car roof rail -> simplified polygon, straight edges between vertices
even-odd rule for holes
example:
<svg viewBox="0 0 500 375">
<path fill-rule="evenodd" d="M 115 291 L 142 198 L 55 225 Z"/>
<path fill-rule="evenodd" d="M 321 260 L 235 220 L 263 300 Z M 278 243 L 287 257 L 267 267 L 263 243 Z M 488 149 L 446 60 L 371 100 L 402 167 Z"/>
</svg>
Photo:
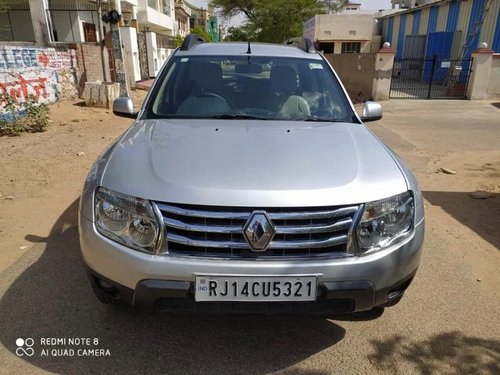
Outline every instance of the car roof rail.
<svg viewBox="0 0 500 375">
<path fill-rule="evenodd" d="M 185 51 L 187 51 L 194 47 L 195 45 L 206 42 L 204 38 L 196 34 L 190 34 L 185 37 L 185 38 L 180 48 L 180 50 Z"/>
<path fill-rule="evenodd" d="M 292 45 L 297 47 L 308 53 L 314 53 L 317 51 L 316 50 L 313 43 L 310 39 L 303 37 L 294 37 L 287 40 L 286 40 L 284 44 L 288 45 Z"/>
</svg>

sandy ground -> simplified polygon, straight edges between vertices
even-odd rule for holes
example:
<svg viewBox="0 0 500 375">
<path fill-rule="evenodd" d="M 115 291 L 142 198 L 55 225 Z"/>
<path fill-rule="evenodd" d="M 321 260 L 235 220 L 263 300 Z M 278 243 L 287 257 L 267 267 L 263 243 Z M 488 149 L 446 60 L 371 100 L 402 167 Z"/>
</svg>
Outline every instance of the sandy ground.
<svg viewBox="0 0 500 375">
<path fill-rule="evenodd" d="M 240 374 L 279 372 L 294 374 L 407 373 L 500 373 L 500 230 L 500 104 L 488 102 L 449 101 L 392 101 L 384 103 L 385 119 L 369 125 L 371 129 L 413 168 L 421 185 L 426 202 L 426 230 L 425 251 L 417 277 L 400 304 L 380 314 L 371 313 L 347 318 L 234 316 L 179 316 L 118 310 L 99 304 L 90 290 L 79 253 L 77 226 L 77 202 L 87 171 L 99 153 L 131 124 L 131 120 L 115 117 L 107 110 L 80 107 L 77 102 L 66 101 L 52 106 L 53 125 L 45 132 L 0 139 L 0 343 L 0 373 L 169 373 Z M 18 337 L 47 337 L 85 337 L 100 340 L 97 347 L 111 350 L 111 357 L 17 356 L 15 342 Z M 491 198 L 478 200 L 468 194 L 476 189 L 494 193 Z M 437 172 L 441 166 L 456 171 L 454 175 Z M 142 92 L 136 92 L 136 102 L 140 103 Z"/>
</svg>

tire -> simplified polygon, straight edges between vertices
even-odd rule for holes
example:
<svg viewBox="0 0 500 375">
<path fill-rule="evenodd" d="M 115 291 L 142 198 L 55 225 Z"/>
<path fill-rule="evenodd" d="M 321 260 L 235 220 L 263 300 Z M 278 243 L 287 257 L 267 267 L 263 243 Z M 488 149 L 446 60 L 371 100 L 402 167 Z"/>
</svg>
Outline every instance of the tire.
<svg viewBox="0 0 500 375">
<path fill-rule="evenodd" d="M 102 303 L 108 305 L 117 305 L 119 301 L 115 298 L 109 295 L 98 289 L 93 286 L 92 289 L 96 298 Z"/>
<path fill-rule="evenodd" d="M 93 292 L 96 298 L 102 303 L 108 305 L 118 305 L 119 301 L 119 298 L 113 294 L 107 293 L 99 287 L 98 282 L 94 277 L 90 276 L 90 279 Z"/>
</svg>

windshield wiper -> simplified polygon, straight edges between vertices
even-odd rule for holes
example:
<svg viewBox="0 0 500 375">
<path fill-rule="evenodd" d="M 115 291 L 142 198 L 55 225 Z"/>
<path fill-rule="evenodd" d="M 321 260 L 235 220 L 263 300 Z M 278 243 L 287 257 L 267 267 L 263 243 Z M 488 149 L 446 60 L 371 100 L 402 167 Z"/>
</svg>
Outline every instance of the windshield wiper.
<svg viewBox="0 0 500 375">
<path fill-rule="evenodd" d="M 297 121 L 314 122 L 345 122 L 344 120 L 338 119 L 317 118 L 316 118 L 304 118 Z"/>
<path fill-rule="evenodd" d="M 207 118 L 214 119 L 246 119 L 265 120 L 273 120 L 269 118 L 245 114 L 221 114 L 223 115 L 218 115 L 210 116 Z"/>
</svg>

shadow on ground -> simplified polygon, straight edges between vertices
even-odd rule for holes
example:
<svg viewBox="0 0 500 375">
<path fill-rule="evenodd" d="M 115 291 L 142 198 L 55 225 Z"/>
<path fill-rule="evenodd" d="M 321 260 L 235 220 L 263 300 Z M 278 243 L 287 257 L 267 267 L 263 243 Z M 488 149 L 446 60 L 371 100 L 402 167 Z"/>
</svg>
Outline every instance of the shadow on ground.
<svg viewBox="0 0 500 375">
<path fill-rule="evenodd" d="M 204 315 L 174 315 L 118 309 L 100 304 L 94 297 L 88 283 L 80 253 L 77 228 L 77 200 L 61 216 L 47 239 L 32 235 L 25 237 L 38 244 L 0 278 L 1 285 L 9 284 L 0 302 L 0 314 L 2 318 L 1 343 L 14 354 L 16 350 L 16 339 L 29 337 L 35 340 L 35 355 L 31 357 L 23 356 L 30 364 L 51 372 L 64 373 L 71 369 L 71 373 L 172 373 L 237 374 L 264 373 L 289 367 L 335 344 L 344 338 L 345 332 L 343 328 L 324 318 L 296 316 Z M 75 337 L 99 339 L 97 347 L 110 350 L 112 357 L 40 357 L 40 349 L 78 349 L 73 346 L 40 346 L 40 338 L 71 338 Z"/>
<path fill-rule="evenodd" d="M 430 202 L 432 205 L 439 206 L 456 220 L 468 227 L 486 241 L 490 243 L 498 249 L 500 249 L 500 233 L 497 228 L 500 228 L 500 194 L 495 194 L 493 197 L 485 199 L 474 199 L 468 193 L 462 192 L 424 191 L 423 194 L 426 200 Z"/>
<path fill-rule="evenodd" d="M 371 340 L 375 352 L 369 356 L 370 362 L 374 364 L 380 369 L 394 374 L 401 373 L 401 360 L 414 366 L 419 374 L 437 374 L 442 373 L 465 374 L 500 374 L 500 340 L 488 340 L 466 336 L 458 332 L 441 333 L 423 341 L 413 340 L 397 335 L 385 340 Z"/>
</svg>

